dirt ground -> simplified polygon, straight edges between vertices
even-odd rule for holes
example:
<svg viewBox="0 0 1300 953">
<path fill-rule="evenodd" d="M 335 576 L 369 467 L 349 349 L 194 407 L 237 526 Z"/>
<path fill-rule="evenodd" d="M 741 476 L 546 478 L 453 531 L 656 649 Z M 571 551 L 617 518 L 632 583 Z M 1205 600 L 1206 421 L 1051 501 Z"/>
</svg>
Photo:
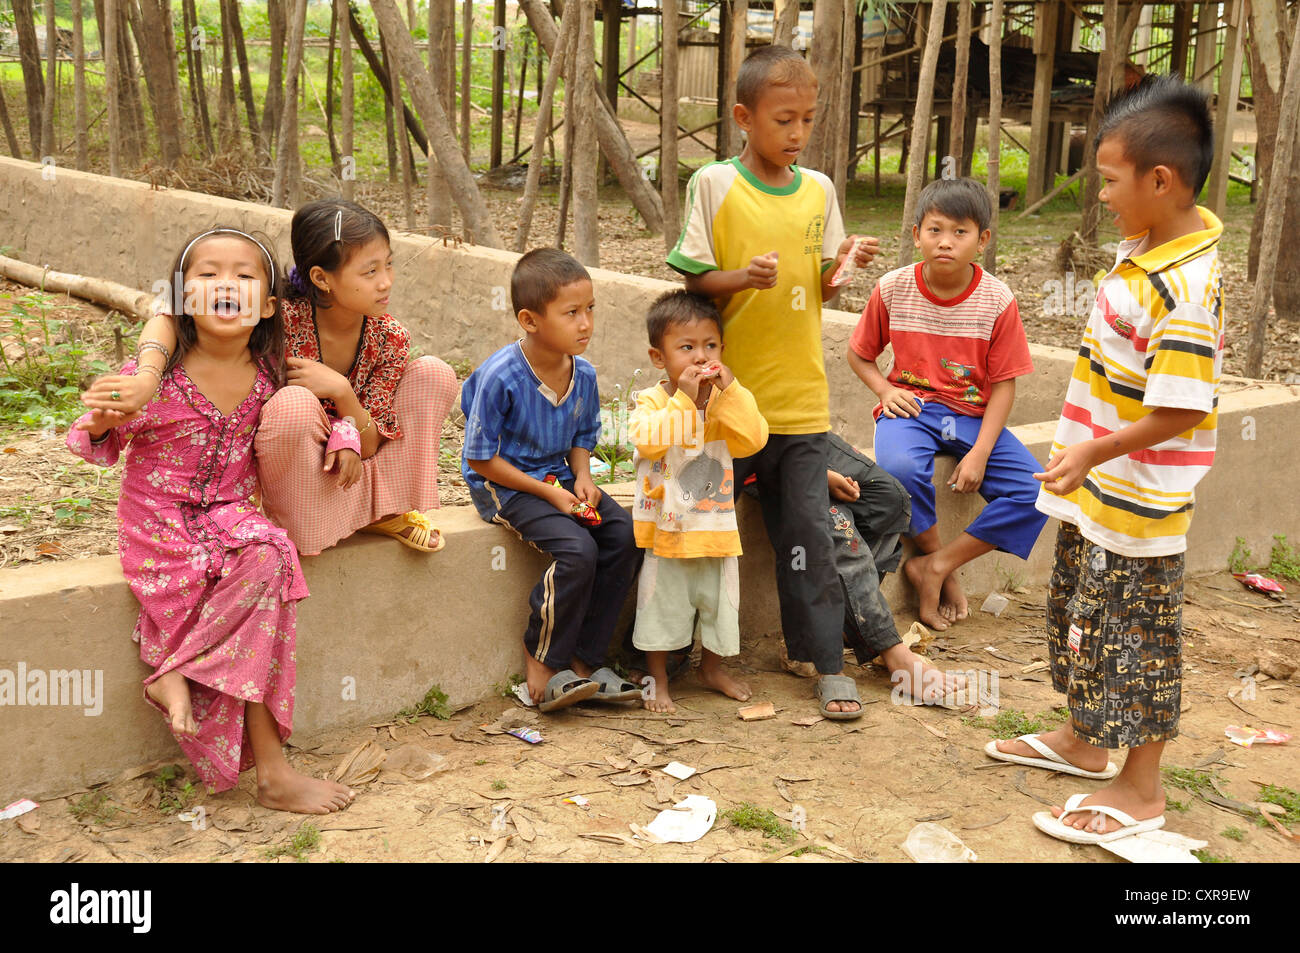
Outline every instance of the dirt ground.
<svg viewBox="0 0 1300 953">
<path fill-rule="evenodd" d="M 203 829 L 165 812 L 192 771 L 178 753 L 181 778 L 158 783 L 159 765 L 142 766 L 95 790 L 48 799 L 23 822 L 0 822 L 0 861 L 132 861 L 530 861 L 906 861 L 900 846 L 915 823 L 929 819 L 949 829 L 986 861 L 1117 861 L 1103 849 L 1057 842 L 1034 829 L 1030 814 L 1100 783 L 991 761 L 981 751 L 995 731 L 975 713 L 894 705 L 882 670 L 851 665 L 867 708 L 860 722 L 795 724 L 816 712 L 810 682 L 779 671 L 777 639 L 749 634 L 738 666 L 760 700 L 774 703 L 776 718 L 747 724 L 737 718 L 738 703 L 701 689 L 689 674 L 677 682 L 673 717 L 624 708 L 587 706 L 535 720 L 545 739 L 538 745 L 482 730 L 504 714 L 524 711 L 513 698 L 497 697 L 443 720 L 427 717 L 291 740 L 290 759 L 300 770 L 325 777 L 362 744 L 391 758 L 441 756 L 443 769 L 420 781 L 382 767 L 345 813 L 309 819 L 263 809 L 254 799 L 251 771 L 236 791 L 186 801 L 205 808 Z M 1214 860 L 1300 861 L 1300 843 L 1288 842 L 1250 809 L 1265 783 L 1294 792 L 1300 788 L 1295 745 L 1239 747 L 1226 740 L 1229 723 L 1294 732 L 1300 723 L 1300 687 L 1296 680 L 1260 680 L 1254 699 L 1243 700 L 1237 675 L 1267 651 L 1300 660 L 1300 607 L 1249 593 L 1226 573 L 1189 579 L 1186 617 L 1185 675 L 1180 736 L 1167 747 L 1164 764 L 1198 778 L 1202 796 L 1169 783 L 1168 829 L 1207 841 Z M 1017 712 L 1052 723 L 1062 702 L 1044 672 L 1021 673 L 1043 655 L 1043 589 L 1017 591 L 1000 619 L 980 612 L 931 642 L 928 652 L 946 669 L 999 671 L 1002 718 Z M 709 833 L 692 844 L 652 844 L 635 838 L 633 830 L 690 793 L 714 799 L 720 816 Z M 745 803 L 774 812 L 786 826 L 801 807 L 807 828 L 789 841 L 739 827 L 724 815 Z M 700 771 L 678 783 L 659 770 L 674 759 Z M 588 799 L 584 808 L 563 801 L 574 794 Z M 497 814 L 505 817 L 504 830 L 491 827 Z"/>
</svg>

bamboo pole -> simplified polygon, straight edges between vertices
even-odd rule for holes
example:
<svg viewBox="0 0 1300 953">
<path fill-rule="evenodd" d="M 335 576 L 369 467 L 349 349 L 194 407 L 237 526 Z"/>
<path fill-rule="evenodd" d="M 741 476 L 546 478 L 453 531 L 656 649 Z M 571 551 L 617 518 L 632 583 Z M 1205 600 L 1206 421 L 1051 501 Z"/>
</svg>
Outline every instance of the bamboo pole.
<svg viewBox="0 0 1300 953">
<path fill-rule="evenodd" d="M 579 3 L 580 19 L 574 73 L 576 81 L 572 199 L 574 213 L 575 257 L 587 267 L 600 267 L 598 220 L 598 177 L 597 170 L 599 151 L 594 121 L 596 77 L 595 66 L 595 0 L 569 0 Z"/>
<path fill-rule="evenodd" d="M 661 0 L 661 13 L 664 21 L 661 45 L 661 96 L 660 129 L 659 183 L 664 219 L 665 252 L 671 252 L 681 230 L 681 206 L 679 197 L 677 132 L 678 124 L 678 67 L 679 35 L 678 0 Z"/>
<path fill-rule="evenodd" d="M 105 67 L 105 91 L 107 99 L 107 116 L 110 176 L 120 176 L 121 130 L 118 66 L 118 25 L 117 0 L 103 0 L 104 14 L 104 34 L 101 46 Z"/>
<path fill-rule="evenodd" d="M 87 119 L 88 111 L 85 75 L 84 20 L 83 0 L 73 0 L 74 62 L 74 118 L 76 149 L 76 168 L 84 172 L 88 167 L 88 140 Z"/>
<path fill-rule="evenodd" d="M 345 21 L 340 33 L 340 58 L 341 80 L 340 108 L 341 140 L 341 161 L 342 193 L 345 199 L 353 202 L 355 195 L 354 113 L 354 66 L 351 39 L 351 32 L 346 23 L 348 16 L 348 0 L 334 0 L 340 20 Z"/>
<path fill-rule="evenodd" d="M 912 231 L 915 209 L 927 158 L 927 138 L 932 116 L 934 77 L 943 30 L 947 0 L 935 0 L 932 6 L 920 71 L 911 135 L 907 183 L 897 263 L 900 268 L 912 262 L 913 256 Z"/>
<path fill-rule="evenodd" d="M 991 236 L 984 253 L 984 266 L 987 271 L 996 274 L 1000 203 L 1000 170 L 1001 118 L 1003 98 L 1001 60 L 1004 0 L 993 0 L 990 19 L 989 68 L 990 102 L 989 106 L 987 160 L 987 186 L 992 207 Z"/>
<path fill-rule="evenodd" d="M 46 57 L 45 88 L 42 103 L 42 131 L 41 135 L 42 159 L 46 156 L 52 157 L 59 150 L 54 132 L 54 114 L 57 97 L 57 25 L 54 0 L 44 0 L 43 8 L 46 30 Z"/>
<path fill-rule="evenodd" d="M 959 171 L 966 168 L 965 154 L 970 145 L 965 139 L 968 104 L 968 86 L 970 39 L 973 0 L 958 0 L 958 17 L 955 67 L 951 108 L 951 120 L 952 130 L 951 151 Z"/>
</svg>

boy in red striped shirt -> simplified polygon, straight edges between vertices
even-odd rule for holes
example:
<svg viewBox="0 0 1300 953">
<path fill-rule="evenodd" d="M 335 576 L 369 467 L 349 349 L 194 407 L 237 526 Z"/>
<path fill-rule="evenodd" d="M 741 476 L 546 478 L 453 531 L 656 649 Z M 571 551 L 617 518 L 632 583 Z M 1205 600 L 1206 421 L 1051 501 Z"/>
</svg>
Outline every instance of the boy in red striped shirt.
<svg viewBox="0 0 1300 953">
<path fill-rule="evenodd" d="M 874 451 L 877 463 L 904 485 L 912 499 L 911 538 L 924 555 L 907 559 L 902 568 L 919 594 L 921 622 L 940 631 L 969 613 L 956 573 L 963 564 L 997 548 L 1026 559 L 1047 519 L 1035 509 L 1037 461 L 1005 426 L 1015 397 L 1015 379 L 1034 370 L 1014 295 L 1007 286 L 975 264 L 990 235 L 991 203 L 985 188 L 971 178 L 931 182 L 919 196 L 913 236 L 924 260 L 885 274 L 878 282 L 850 341 L 848 359 L 855 372 L 878 397 Z M 941 452 L 957 455 L 960 461 L 947 486 L 951 492 L 978 492 L 988 503 L 965 531 L 945 545 L 940 539 L 935 514 L 934 455 Z M 892 342 L 894 363 L 887 377 L 878 370 L 875 358 Z"/>
</svg>

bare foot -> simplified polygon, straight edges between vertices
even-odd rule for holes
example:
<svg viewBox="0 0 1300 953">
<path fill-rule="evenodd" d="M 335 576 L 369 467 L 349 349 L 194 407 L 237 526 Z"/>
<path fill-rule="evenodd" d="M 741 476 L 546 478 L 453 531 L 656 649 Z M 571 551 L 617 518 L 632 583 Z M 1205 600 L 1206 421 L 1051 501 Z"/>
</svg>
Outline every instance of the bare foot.
<svg viewBox="0 0 1300 953">
<path fill-rule="evenodd" d="M 649 685 L 649 690 L 643 697 L 643 707 L 647 710 L 660 713 L 672 713 L 677 712 L 669 691 L 669 679 L 667 673 L 667 652 L 657 651 L 647 651 L 646 656 L 648 677 L 652 680 Z"/>
<path fill-rule="evenodd" d="M 940 604 L 940 613 L 950 622 L 959 621 L 968 617 L 969 611 L 967 600 L 955 572 L 946 577 L 941 587 Z"/>
<path fill-rule="evenodd" d="M 355 798 L 354 792 L 342 785 L 332 781 L 312 778 L 293 770 L 287 764 L 275 769 L 258 769 L 257 788 L 257 799 L 260 804 L 271 809 L 308 814 L 327 814 L 346 808 Z"/>
<path fill-rule="evenodd" d="M 1120 829 L 1122 825 L 1116 820 L 1105 815 L 1080 809 L 1090 804 L 1097 804 L 1119 809 L 1139 821 L 1157 817 L 1165 812 L 1166 800 L 1163 789 L 1159 788 L 1154 796 L 1118 779 L 1114 783 L 1090 795 L 1081 802 L 1080 808 L 1068 814 L 1060 807 L 1052 807 L 1051 812 L 1064 824 L 1079 830 L 1087 830 L 1099 833 L 1109 833 Z"/>
<path fill-rule="evenodd" d="M 548 682 L 557 672 L 537 660 L 525 650 L 526 681 L 530 696 L 535 704 L 540 705 L 545 699 L 545 690 Z"/>
<path fill-rule="evenodd" d="M 746 701 L 751 698 L 752 693 L 748 685 L 732 676 L 722 665 L 720 657 L 703 649 L 701 664 L 697 676 L 701 684 L 735 700 Z"/>
<path fill-rule="evenodd" d="M 171 730 L 176 734 L 191 736 L 197 735 L 197 725 L 193 718 L 190 691 L 187 679 L 177 670 L 171 670 L 146 686 L 145 691 L 151 699 L 162 707 L 166 708 Z"/>
<path fill-rule="evenodd" d="M 889 670 L 891 684 L 899 688 L 907 697 L 927 705 L 941 702 L 963 692 L 967 685 L 966 677 L 958 673 L 947 673 L 913 652 L 905 645 L 900 643 L 880 654 Z M 969 700 L 978 704 L 978 698 Z"/>
<path fill-rule="evenodd" d="M 1096 747 L 1077 738 L 1068 724 L 1048 732 L 1038 734 L 1039 741 L 1068 762 L 1076 767 L 1089 771 L 1098 772 L 1105 770 L 1109 760 L 1107 749 Z M 996 741 L 998 751 L 1023 757 L 1042 758 L 1041 754 L 1023 742 L 1014 739 Z"/>
<path fill-rule="evenodd" d="M 904 573 L 917 592 L 919 601 L 918 616 L 923 624 L 936 631 L 946 630 L 951 622 L 940 612 L 940 596 L 946 578 L 933 569 L 933 557 L 928 555 L 910 557 L 903 564 Z"/>
</svg>

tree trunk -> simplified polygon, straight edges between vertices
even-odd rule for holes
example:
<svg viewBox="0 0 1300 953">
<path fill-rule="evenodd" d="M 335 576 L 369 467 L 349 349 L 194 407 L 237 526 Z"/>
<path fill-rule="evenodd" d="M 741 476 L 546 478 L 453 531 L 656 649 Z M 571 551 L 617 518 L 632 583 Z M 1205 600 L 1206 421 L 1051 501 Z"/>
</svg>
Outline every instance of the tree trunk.
<svg viewBox="0 0 1300 953">
<path fill-rule="evenodd" d="M 908 172 L 897 265 L 901 267 L 913 261 L 912 229 L 917 199 L 920 191 L 927 158 L 927 136 L 932 117 L 935 68 L 942 39 L 947 0 L 936 0 L 932 5 L 920 70 L 910 141 Z"/>
<path fill-rule="evenodd" d="M 838 118 L 836 122 L 837 136 L 832 144 L 833 180 L 842 215 L 846 209 L 850 140 L 856 138 L 857 111 L 852 108 L 852 84 L 859 79 L 853 68 L 857 38 L 857 6 L 854 0 L 844 2 L 838 98 Z"/>
<path fill-rule="evenodd" d="M 386 98 L 391 97 L 391 89 L 387 71 L 371 46 L 362 25 L 353 12 L 349 14 L 349 21 L 352 37 L 384 92 Z M 403 114 L 407 131 L 423 153 L 428 151 L 428 140 L 418 118 L 409 106 L 403 105 Z"/>
<path fill-rule="evenodd" d="M 231 0 L 220 0 L 220 11 L 222 35 L 221 40 L 221 66 L 218 105 L 218 126 L 220 147 L 223 152 L 234 152 L 238 147 L 238 121 L 236 111 L 236 101 L 232 41 L 231 8 L 232 4 Z"/>
<path fill-rule="evenodd" d="M 966 167 L 965 156 L 970 144 L 965 141 L 968 100 L 969 55 L 971 38 L 972 0 L 958 0 L 958 15 L 955 68 L 951 109 L 951 124 L 952 130 L 951 153 L 955 160 L 958 173 Z"/>
<path fill-rule="evenodd" d="M 286 4 L 294 0 L 268 0 L 268 19 L 270 31 L 270 43 L 267 90 L 264 101 L 258 146 L 258 152 L 263 162 L 269 159 L 276 143 L 284 101 L 283 86 L 283 63 L 286 35 Z M 190 4 L 194 0 L 184 0 Z"/>
<path fill-rule="evenodd" d="M 1259 187 L 1257 212 L 1253 217 L 1248 260 L 1248 279 L 1256 282 L 1263 225 L 1271 187 L 1271 175 L 1279 118 L 1280 96 L 1289 44 L 1285 31 L 1284 7 L 1276 0 L 1253 0 L 1251 6 L 1250 71 L 1257 131 L 1255 159 Z M 1284 320 L 1296 320 L 1300 311 L 1300 243 L 1286 242 L 1278 251 L 1278 259 L 1273 272 L 1273 302 L 1277 315 Z M 1283 234 L 1297 234 L 1293 230 L 1300 227 L 1300 190 L 1292 189 L 1288 195 L 1283 227 Z"/>
<path fill-rule="evenodd" d="M 740 65 L 745 55 L 748 12 L 748 0 L 733 0 L 730 4 L 730 23 L 729 48 L 727 52 L 722 109 L 722 120 L 719 126 L 720 147 L 722 156 L 729 156 L 738 152 L 742 134 L 734 119 L 732 107 L 736 102 L 737 79 Z"/>
<path fill-rule="evenodd" d="M 0 90 L 0 124 L 2 124 L 11 156 L 18 159 L 22 158 L 21 151 L 2 90 Z"/>
<path fill-rule="evenodd" d="M 259 124 L 252 90 L 250 70 L 241 20 L 241 10 L 238 0 L 229 0 L 230 8 L 228 20 L 232 33 L 233 44 L 240 73 L 239 87 L 240 95 L 243 102 L 251 142 L 256 147 L 259 134 Z"/>
<path fill-rule="evenodd" d="M 272 192 L 272 206 L 281 208 L 298 205 L 299 200 L 298 97 L 299 75 L 301 67 L 305 22 L 306 0 L 291 0 L 292 4 L 286 23 L 288 44 L 288 54 L 285 69 L 285 85 L 283 107 L 281 115 Z"/>
<path fill-rule="evenodd" d="M 196 9 L 194 0 L 183 0 L 183 22 L 185 33 L 185 45 L 194 123 L 196 127 L 195 137 L 207 155 L 212 156 L 215 151 L 207 105 L 202 59 L 205 42 L 202 33 L 195 33 L 198 29 Z"/>
<path fill-rule="evenodd" d="M 992 208 L 991 236 L 984 253 L 984 266 L 987 271 L 996 275 L 999 212 L 1000 208 L 1000 129 L 1003 98 L 1001 60 L 1004 0 L 993 0 L 990 17 L 989 70 L 990 101 L 988 123 L 987 170 L 988 174 L 987 185 Z"/>
<path fill-rule="evenodd" d="M 410 230 L 415 228 L 412 189 L 412 165 L 407 138 L 403 127 L 398 150 L 399 154 L 405 227 Z M 390 73 L 391 92 L 394 112 L 400 114 L 402 109 L 401 72 L 394 69 Z"/>
<path fill-rule="evenodd" d="M 335 132 L 334 111 L 335 48 L 338 36 L 339 9 L 337 3 L 331 2 L 330 29 L 327 52 L 325 114 L 327 138 L 331 155 L 331 167 L 335 177 L 341 181 L 341 161 Z"/>
<path fill-rule="evenodd" d="M 572 158 L 575 249 L 577 259 L 588 267 L 599 267 L 598 201 L 597 163 L 599 152 L 594 123 L 594 93 L 596 86 L 594 32 L 595 0 L 577 0 L 579 17 L 578 54 L 573 68 L 576 79 L 574 154 Z"/>
<path fill-rule="evenodd" d="M 404 31 L 400 14 L 392 0 L 371 0 L 371 4 L 382 31 L 389 41 L 396 68 L 405 76 L 410 88 L 412 99 L 429 132 L 429 138 L 461 214 L 464 225 L 470 232 L 470 241 L 500 249 L 503 245 L 474 179 L 458 148 L 446 113 L 442 107 L 409 33 Z"/>
<path fill-rule="evenodd" d="M 1095 166 L 1096 151 L 1094 141 L 1110 90 L 1111 62 L 1113 58 L 1112 38 L 1118 37 L 1118 0 L 1105 0 L 1103 12 L 1103 35 L 1106 40 L 1099 53 L 1093 105 L 1087 126 L 1082 163 L 1085 173 L 1081 205 L 1082 209 L 1079 236 L 1089 245 L 1096 245 L 1100 213 L 1099 197 L 1100 185 L 1100 176 Z"/>
<path fill-rule="evenodd" d="M 392 64 L 388 52 L 388 43 L 382 33 L 379 40 L 380 60 L 388 81 L 384 86 L 386 95 L 384 106 L 385 132 L 385 148 L 389 183 L 395 182 L 397 177 L 397 144 L 394 132 L 394 101 L 392 96 L 393 78 Z M 396 107 L 400 110 L 401 106 L 400 101 Z"/>
<path fill-rule="evenodd" d="M 107 104 L 107 116 L 110 176 L 120 176 L 122 130 L 118 75 L 119 71 L 117 32 L 118 28 L 117 0 L 102 0 L 103 26 L 100 34 L 102 39 L 101 46 L 105 72 L 105 92 Z"/>
<path fill-rule="evenodd" d="M 567 36 L 563 51 L 565 62 L 564 140 L 555 247 L 563 248 L 565 244 L 566 229 L 572 197 L 572 191 L 575 131 L 577 105 L 577 71 L 578 41 L 581 30 L 581 20 L 580 11 L 576 4 L 579 0 L 571 0 L 575 5 L 569 7 L 570 15 L 577 21 L 575 30 Z"/>
<path fill-rule="evenodd" d="M 837 123 L 839 117 L 838 102 L 842 36 L 841 25 L 845 0 L 825 0 L 814 5 L 813 54 L 809 58 L 818 82 L 816 105 L 816 119 L 799 164 L 821 171 L 829 176 L 833 173 L 832 155 L 838 134 Z"/>
<path fill-rule="evenodd" d="M 430 79 L 445 111 L 450 117 L 453 107 L 452 85 L 454 81 L 454 0 L 428 0 L 428 58 Z M 427 161 L 426 200 L 429 227 L 434 228 L 451 225 L 452 207 L 445 178 L 438 165 L 434 152 L 430 148 L 426 152 Z"/>
<path fill-rule="evenodd" d="M 170 166 L 179 160 L 182 151 L 180 138 L 181 120 L 177 72 L 172 61 L 174 41 L 170 27 L 171 7 L 156 0 L 136 0 L 124 0 L 136 39 L 149 95 L 162 163 Z"/>
<path fill-rule="evenodd" d="M 800 5 L 798 0 L 775 0 L 773 35 L 772 44 L 776 45 L 793 46 L 794 38 L 797 31 Z"/>
<path fill-rule="evenodd" d="M 1300 111 L 1300 16 L 1297 16 L 1288 57 L 1287 70 L 1282 93 L 1276 141 L 1270 177 L 1273 185 L 1264 207 L 1264 223 L 1258 270 L 1263 279 L 1255 281 L 1250 314 L 1246 375 L 1252 377 L 1261 377 L 1274 272 L 1281 244 L 1288 194 L 1294 189 L 1300 174 L 1292 160 L 1297 137 L 1297 115 Z"/>
<path fill-rule="evenodd" d="M 41 140 L 43 148 L 42 153 L 53 157 L 58 150 L 58 145 L 54 130 L 54 115 L 57 96 L 57 66 L 58 60 L 57 25 L 54 0 L 44 0 L 43 11 L 46 30 L 46 62 L 47 66 L 41 116 L 42 122 Z"/>
<path fill-rule="evenodd" d="M 142 145 L 145 140 L 146 127 L 138 80 L 139 71 L 132 48 L 130 31 L 126 11 L 126 4 L 130 0 L 118 0 L 118 14 L 119 80 L 122 90 L 123 138 L 122 145 L 123 159 L 129 166 L 138 164 L 142 156 Z"/>
<path fill-rule="evenodd" d="M 659 184 L 665 224 L 664 231 L 666 253 L 671 251 L 678 239 L 681 228 L 681 207 L 679 194 L 677 132 L 678 120 L 678 72 L 679 34 L 678 0 L 661 0 L 661 13 L 663 18 L 661 48 L 661 95 Z M 787 0 L 787 4 L 797 6 L 792 0 Z"/>
<path fill-rule="evenodd" d="M 19 46 L 27 108 L 31 153 L 38 163 L 42 155 L 42 120 L 44 96 L 44 82 L 40 62 L 39 46 L 35 29 L 33 0 L 14 0 L 12 5 Z"/>
<path fill-rule="evenodd" d="M 460 93 L 460 141 L 464 163 L 469 164 L 471 151 L 470 111 L 471 101 L 472 62 L 473 8 L 471 0 L 462 0 L 462 39 Z"/>
<path fill-rule="evenodd" d="M 76 152 L 76 169 L 86 171 L 88 167 L 88 133 L 87 128 L 88 116 L 85 77 L 85 53 L 83 0 L 73 0 L 73 11 L 74 99 L 74 117 Z M 6 133 L 10 131 L 7 113 L 5 110 L 4 120 L 6 127 Z M 11 145 L 16 146 L 16 142 L 11 138 Z"/>
<path fill-rule="evenodd" d="M 644 176 L 631 147 L 601 89 L 597 87 L 598 106 L 596 110 L 597 135 L 601 150 L 616 174 L 625 192 L 651 232 L 661 232 L 663 228 L 663 209 L 658 195 Z M 519 0 L 531 27 L 548 55 L 553 55 L 558 31 L 554 19 L 540 0 Z"/>
<path fill-rule="evenodd" d="M 340 173 L 343 197 L 350 201 L 354 200 L 355 190 L 354 119 L 354 68 L 350 29 L 346 25 L 341 31 L 340 53 L 341 83 L 340 123 L 342 127 Z M 349 0 L 335 0 L 335 9 L 341 20 L 349 18 Z"/>
<path fill-rule="evenodd" d="M 539 107 L 533 136 L 531 156 L 513 249 L 519 254 L 526 250 L 544 162 L 544 141 L 551 126 L 553 105 L 559 78 L 564 67 L 565 56 L 561 53 L 551 58 L 542 93 L 539 99 Z M 559 39 L 560 50 L 567 48 L 573 31 L 579 22 L 573 10 L 563 21 Z M 669 2 L 675 4 L 676 0 L 667 0 L 665 11 Z"/>
</svg>

